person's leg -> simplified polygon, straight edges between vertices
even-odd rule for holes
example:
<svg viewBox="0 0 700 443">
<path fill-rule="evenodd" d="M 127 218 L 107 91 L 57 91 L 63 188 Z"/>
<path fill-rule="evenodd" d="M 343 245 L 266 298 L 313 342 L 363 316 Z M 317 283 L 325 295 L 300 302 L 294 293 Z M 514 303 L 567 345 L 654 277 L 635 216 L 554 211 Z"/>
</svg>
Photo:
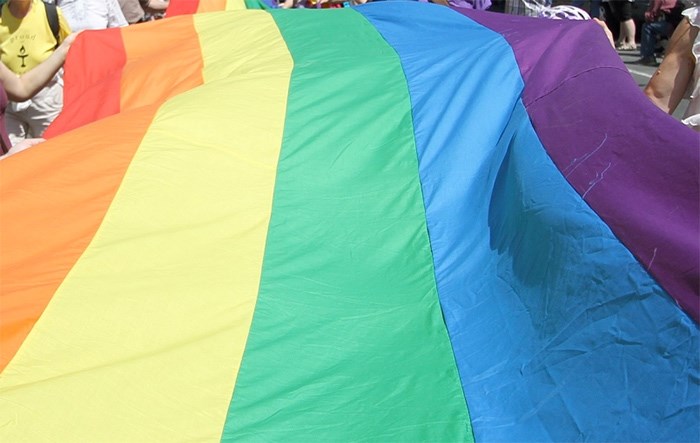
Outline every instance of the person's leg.
<svg viewBox="0 0 700 443">
<path fill-rule="evenodd" d="M 647 22 L 642 25 L 641 38 L 640 55 L 644 58 L 652 57 L 654 54 L 654 50 L 656 43 L 657 30 L 657 26 L 658 22 Z"/>
<path fill-rule="evenodd" d="M 5 123 L 9 138 L 12 145 L 15 145 L 23 141 L 27 136 L 27 127 L 28 127 L 24 121 L 23 111 L 27 108 L 27 102 L 18 103 L 10 102 L 6 108 L 5 119 Z"/>
<path fill-rule="evenodd" d="M 591 0 L 590 3 L 590 8 L 589 13 L 592 18 L 600 18 L 601 12 L 601 4 L 600 0 Z"/>
<path fill-rule="evenodd" d="M 620 42 L 622 46 L 622 49 L 636 49 L 635 35 L 636 31 L 634 20 L 632 18 L 631 2 L 627 1 L 622 1 L 618 2 L 612 2 L 618 9 L 620 24 Z"/>
<path fill-rule="evenodd" d="M 657 66 L 658 64 L 656 60 L 655 51 L 658 38 L 667 34 L 671 25 L 665 21 L 657 21 L 653 22 L 647 22 L 642 25 L 640 54 L 641 58 L 636 62 L 638 63 L 651 66 Z"/>
<path fill-rule="evenodd" d="M 617 46 L 620 40 L 620 36 L 619 21 L 615 12 L 614 12 L 610 2 L 600 2 L 604 12 L 604 20 L 608 28 L 612 33 Z"/>
<path fill-rule="evenodd" d="M 634 21 L 631 19 L 620 22 L 621 35 L 620 39 L 623 49 L 631 50 L 636 48 L 635 36 L 636 30 Z"/>
</svg>

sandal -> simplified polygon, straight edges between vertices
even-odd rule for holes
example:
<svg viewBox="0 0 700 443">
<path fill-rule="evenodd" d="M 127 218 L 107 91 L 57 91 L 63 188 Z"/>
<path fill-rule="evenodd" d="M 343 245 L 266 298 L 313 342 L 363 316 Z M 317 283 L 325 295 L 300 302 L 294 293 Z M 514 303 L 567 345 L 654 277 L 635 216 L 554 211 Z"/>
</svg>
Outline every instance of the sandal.
<svg viewBox="0 0 700 443">
<path fill-rule="evenodd" d="M 637 45 L 633 43 L 630 44 L 626 43 L 617 43 L 615 46 L 617 50 L 626 51 L 632 51 L 637 50 Z"/>
</svg>

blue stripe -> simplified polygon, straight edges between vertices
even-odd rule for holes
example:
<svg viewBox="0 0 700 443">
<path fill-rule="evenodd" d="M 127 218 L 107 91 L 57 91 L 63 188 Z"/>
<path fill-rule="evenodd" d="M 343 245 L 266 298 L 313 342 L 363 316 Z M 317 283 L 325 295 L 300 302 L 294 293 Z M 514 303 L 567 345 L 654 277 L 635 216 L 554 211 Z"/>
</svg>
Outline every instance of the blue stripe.
<svg viewBox="0 0 700 443">
<path fill-rule="evenodd" d="M 523 83 L 511 49 L 500 35 L 444 7 L 415 3 L 385 3 L 358 8 L 399 54 L 410 90 L 421 179 L 439 294 L 468 404 L 477 441 L 697 441 L 699 433 L 698 377 L 698 330 L 569 185 L 544 151 L 520 99 Z"/>
</svg>

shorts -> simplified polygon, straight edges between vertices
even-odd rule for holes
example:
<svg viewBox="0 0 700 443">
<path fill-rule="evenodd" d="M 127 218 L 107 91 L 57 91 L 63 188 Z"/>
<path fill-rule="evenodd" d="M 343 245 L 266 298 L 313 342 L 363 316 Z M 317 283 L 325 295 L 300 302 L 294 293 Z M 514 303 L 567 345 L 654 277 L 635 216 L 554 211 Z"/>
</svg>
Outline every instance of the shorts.
<svg viewBox="0 0 700 443">
<path fill-rule="evenodd" d="M 614 18 L 619 21 L 622 22 L 632 19 L 632 2 L 628 1 L 610 1 L 609 5 Z"/>
<path fill-rule="evenodd" d="M 57 74 L 50 82 L 31 99 L 23 102 L 9 102 L 6 109 L 5 120 L 8 135 L 13 145 L 27 138 L 39 138 L 62 110 L 63 102 L 63 83 L 61 75 Z"/>
</svg>

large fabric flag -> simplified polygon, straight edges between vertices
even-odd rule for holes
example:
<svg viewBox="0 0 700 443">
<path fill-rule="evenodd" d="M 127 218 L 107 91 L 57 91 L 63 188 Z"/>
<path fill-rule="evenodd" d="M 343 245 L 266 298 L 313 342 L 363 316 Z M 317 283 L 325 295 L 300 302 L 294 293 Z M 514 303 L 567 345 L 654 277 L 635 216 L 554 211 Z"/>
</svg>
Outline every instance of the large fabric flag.
<svg viewBox="0 0 700 443">
<path fill-rule="evenodd" d="M 277 0 L 171 0 L 167 12 L 168 17 L 193 14 L 246 9 L 268 9 L 277 7 Z"/>
<path fill-rule="evenodd" d="M 461 11 L 418 2 L 390 2 L 332 10 L 239 10 L 183 15 L 127 28 L 84 32 L 71 49 L 65 71 L 65 110 L 49 130 L 49 141 L 0 162 L 0 440 L 10 442 L 165 442 L 190 441 L 409 442 L 508 441 L 697 441 L 700 434 L 698 331 L 698 136 L 647 102 L 597 25 Z"/>
</svg>

